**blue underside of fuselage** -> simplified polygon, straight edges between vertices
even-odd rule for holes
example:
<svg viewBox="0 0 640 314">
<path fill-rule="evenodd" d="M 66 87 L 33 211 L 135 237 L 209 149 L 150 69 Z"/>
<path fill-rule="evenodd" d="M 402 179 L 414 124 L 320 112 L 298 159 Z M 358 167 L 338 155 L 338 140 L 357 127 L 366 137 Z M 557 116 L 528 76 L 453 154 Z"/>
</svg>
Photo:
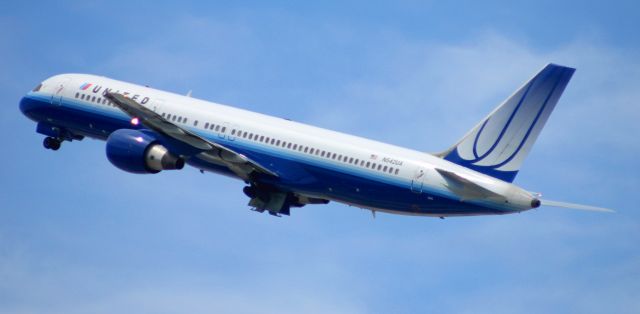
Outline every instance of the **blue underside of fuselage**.
<svg viewBox="0 0 640 314">
<path fill-rule="evenodd" d="M 265 182 L 276 186 L 286 191 L 296 192 L 311 196 L 325 198 L 365 208 L 390 211 L 402 214 L 443 216 L 501 214 L 511 213 L 514 211 L 486 207 L 481 205 L 458 201 L 454 196 L 438 191 L 422 190 L 419 194 L 411 190 L 411 182 L 397 176 L 380 173 L 292 151 L 277 148 L 239 138 L 231 140 L 229 137 L 191 127 L 190 131 L 213 142 L 219 143 L 244 155 L 277 173 L 280 178 L 264 178 Z M 96 108 L 73 99 L 64 99 L 62 104 L 52 104 L 49 97 L 35 93 L 27 95 L 21 100 L 20 108 L 25 115 L 37 122 L 41 122 L 62 128 L 75 134 L 105 140 L 111 132 L 123 128 L 139 128 L 131 125 L 129 117 L 113 107 Z M 227 167 L 193 158 L 187 162 L 196 168 L 238 178 Z"/>
</svg>

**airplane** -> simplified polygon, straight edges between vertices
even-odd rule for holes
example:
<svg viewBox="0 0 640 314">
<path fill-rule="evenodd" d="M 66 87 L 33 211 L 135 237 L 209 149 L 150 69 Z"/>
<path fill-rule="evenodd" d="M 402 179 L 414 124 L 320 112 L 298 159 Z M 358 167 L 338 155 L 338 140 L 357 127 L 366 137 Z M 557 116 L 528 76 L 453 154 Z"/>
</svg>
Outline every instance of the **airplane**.
<svg viewBox="0 0 640 314">
<path fill-rule="evenodd" d="M 181 95 L 99 76 L 86 74 L 60 74 L 44 80 L 22 98 L 19 107 L 23 114 L 37 123 L 36 132 L 46 136 L 42 145 L 49 150 L 57 151 L 63 142 L 77 141 L 87 137 L 106 141 L 106 156 L 115 167 L 131 173 L 152 174 L 167 170 L 179 170 L 188 165 L 203 172 L 207 171 L 240 179 L 247 185 L 242 190 L 249 198 L 249 209 L 277 216 L 290 215 L 290 208 L 313 204 L 326 204 L 333 201 L 376 212 L 422 216 L 444 217 L 520 213 L 543 205 L 599 211 L 612 211 L 605 208 L 545 200 L 539 194 L 528 191 L 513 183 L 524 161 L 576 69 L 549 63 L 448 149 L 439 153 L 431 154 L 312 126 L 305 124 L 193 98 L 190 93 Z"/>
</svg>

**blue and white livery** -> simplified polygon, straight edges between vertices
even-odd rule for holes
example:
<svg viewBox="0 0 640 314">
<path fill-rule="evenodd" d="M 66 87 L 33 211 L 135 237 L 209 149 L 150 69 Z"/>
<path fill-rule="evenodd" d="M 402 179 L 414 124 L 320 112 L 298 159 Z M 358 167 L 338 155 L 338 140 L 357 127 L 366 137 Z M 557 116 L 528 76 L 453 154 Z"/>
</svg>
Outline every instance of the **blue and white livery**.
<svg viewBox="0 0 640 314">
<path fill-rule="evenodd" d="M 334 201 L 371 210 L 400 214 L 438 217 L 516 213 L 544 205 L 594 210 L 607 210 L 596 207 L 540 200 L 539 195 L 525 190 L 512 183 L 517 173 L 574 72 L 572 68 L 549 64 L 464 136 L 459 142 L 445 152 L 434 155 L 248 111 L 98 76 L 83 74 L 62 74 L 45 80 L 21 99 L 20 110 L 37 124 L 36 132 L 46 135 L 43 144 L 46 149 L 58 150 L 64 141 L 81 140 L 86 137 L 105 140 L 107 158 L 117 167 L 131 173 L 155 173 L 165 170 L 178 170 L 188 165 L 198 169 L 238 178 L 245 182 L 244 192 L 249 198 L 250 209 L 278 216 L 290 214 L 290 208 Z"/>
<path fill-rule="evenodd" d="M 445 159 L 506 181 L 512 182 L 551 113 L 576 69 L 549 64 L 529 81 L 484 119 L 466 135 L 453 147 L 443 154 Z"/>
</svg>

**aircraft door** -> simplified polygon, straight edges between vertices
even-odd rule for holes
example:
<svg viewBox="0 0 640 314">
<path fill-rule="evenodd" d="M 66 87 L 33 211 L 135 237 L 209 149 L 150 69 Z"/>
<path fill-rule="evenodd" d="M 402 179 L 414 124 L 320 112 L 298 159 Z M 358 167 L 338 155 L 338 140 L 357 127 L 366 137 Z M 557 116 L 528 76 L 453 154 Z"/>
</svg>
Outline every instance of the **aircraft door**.
<svg viewBox="0 0 640 314">
<path fill-rule="evenodd" d="M 54 90 L 52 90 L 51 100 L 51 104 L 56 105 L 61 105 L 62 103 L 63 94 L 65 89 L 70 87 L 69 84 L 70 80 L 71 79 L 67 78 L 63 80 L 60 83 L 55 85 Z"/>
<path fill-rule="evenodd" d="M 424 168 L 420 167 L 419 166 L 416 170 L 412 179 L 411 186 L 411 191 L 419 194 L 423 192 L 424 179 L 426 175 L 426 172 Z"/>
<path fill-rule="evenodd" d="M 153 99 L 151 108 L 155 113 L 159 115 L 163 115 L 164 111 L 163 113 L 162 109 L 164 105 L 164 99 Z"/>
<path fill-rule="evenodd" d="M 222 124 L 224 126 L 226 130 L 227 138 L 230 141 L 234 141 L 235 139 L 235 133 L 236 131 L 233 125 L 227 122 L 226 122 Z M 220 136 L 224 138 L 224 135 L 221 131 Z"/>
</svg>

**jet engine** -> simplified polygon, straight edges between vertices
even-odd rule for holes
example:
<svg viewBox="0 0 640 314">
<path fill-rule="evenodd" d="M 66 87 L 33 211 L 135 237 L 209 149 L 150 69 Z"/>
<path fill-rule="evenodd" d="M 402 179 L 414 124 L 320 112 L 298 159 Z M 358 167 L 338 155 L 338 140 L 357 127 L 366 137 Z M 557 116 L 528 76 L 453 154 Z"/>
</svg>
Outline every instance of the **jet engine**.
<svg viewBox="0 0 640 314">
<path fill-rule="evenodd" d="M 132 173 L 142 174 L 153 173 L 157 173 L 163 170 L 183 169 L 184 165 L 184 159 L 174 155 L 165 147 L 159 143 L 157 139 L 151 135 L 137 130 L 127 129 L 119 129 L 110 134 L 107 140 L 106 147 L 106 155 L 110 162 L 119 169 Z"/>
</svg>

